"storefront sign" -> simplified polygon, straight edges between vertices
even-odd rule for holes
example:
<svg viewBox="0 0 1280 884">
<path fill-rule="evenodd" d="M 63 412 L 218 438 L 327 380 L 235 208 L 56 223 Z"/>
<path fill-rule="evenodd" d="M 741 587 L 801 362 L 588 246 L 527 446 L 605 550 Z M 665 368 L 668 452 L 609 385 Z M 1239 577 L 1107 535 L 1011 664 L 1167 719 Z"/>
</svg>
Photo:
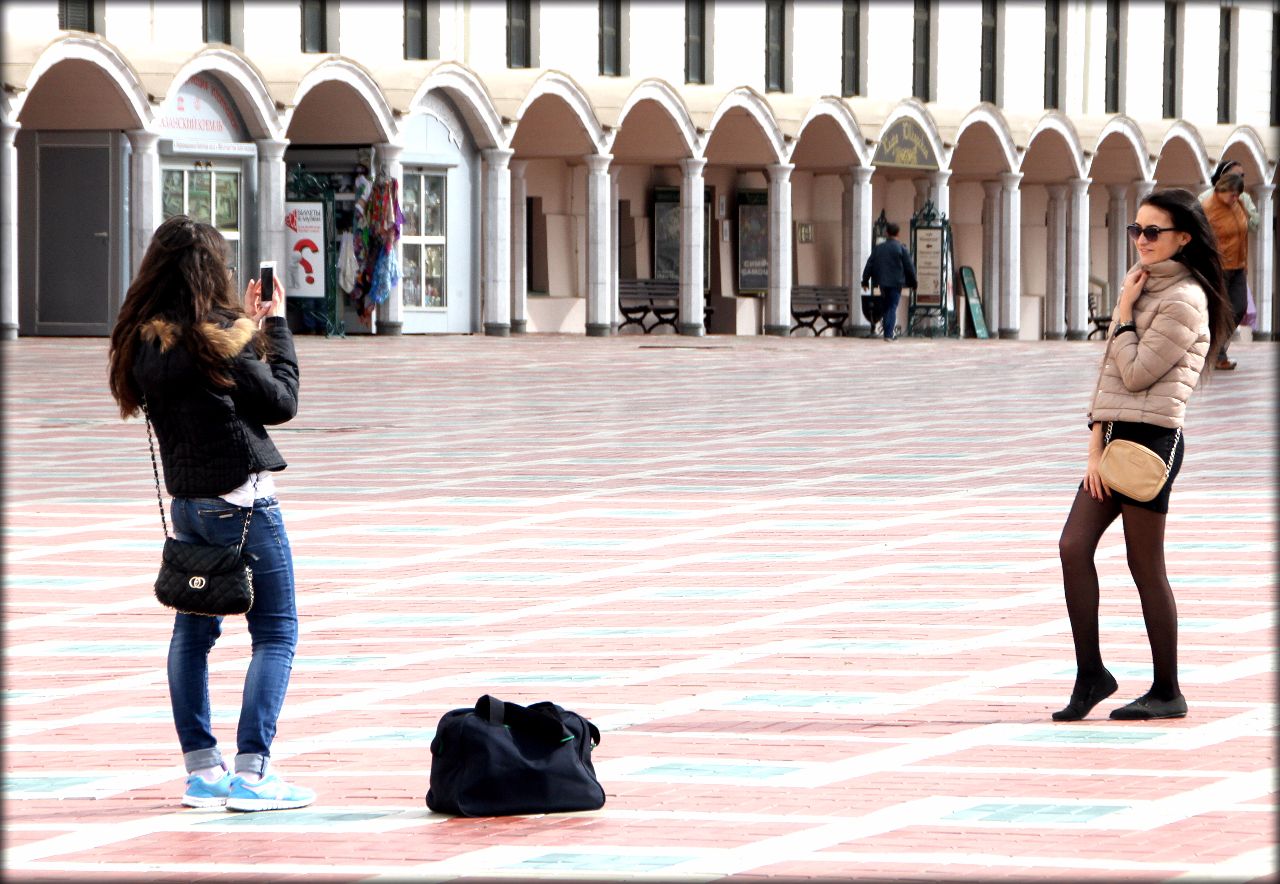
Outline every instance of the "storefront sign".
<svg viewBox="0 0 1280 884">
<path fill-rule="evenodd" d="M 903 117 L 894 122 L 890 127 L 883 131 L 872 162 L 876 166 L 880 166 L 927 170 L 935 170 L 939 168 L 937 159 L 922 127 L 914 120 L 909 117 Z"/>
<path fill-rule="evenodd" d="M 249 142 L 249 134 L 226 89 L 210 76 L 194 75 L 180 86 L 165 102 L 157 122 L 162 135 L 182 142 Z"/>
<path fill-rule="evenodd" d="M 326 265 L 324 241 L 324 202 L 285 202 L 286 243 L 288 253 L 284 260 L 286 293 L 288 297 L 321 298 L 325 297 L 325 277 Z"/>
<path fill-rule="evenodd" d="M 737 193 L 739 220 L 738 255 L 738 294 L 762 294 L 767 292 L 769 280 L 769 219 L 768 192 L 764 190 L 741 190 Z"/>
<path fill-rule="evenodd" d="M 162 144 L 162 149 L 165 153 L 206 156 L 219 156 L 252 157 L 257 153 L 256 145 L 250 142 L 205 142 L 174 139 L 168 146 L 166 151 Z"/>
</svg>

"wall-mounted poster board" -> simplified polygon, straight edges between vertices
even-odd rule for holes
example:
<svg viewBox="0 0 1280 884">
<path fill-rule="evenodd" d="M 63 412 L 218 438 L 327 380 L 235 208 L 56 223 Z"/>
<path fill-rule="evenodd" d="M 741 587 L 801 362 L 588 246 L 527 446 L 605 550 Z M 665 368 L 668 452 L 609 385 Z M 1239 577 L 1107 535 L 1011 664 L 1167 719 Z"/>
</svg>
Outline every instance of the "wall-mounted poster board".
<svg viewBox="0 0 1280 884">
<path fill-rule="evenodd" d="M 925 307 L 940 307 L 943 302 L 943 228 L 918 228 L 915 232 L 915 259 L 918 285 L 916 289 L 915 304 Z"/>
<path fill-rule="evenodd" d="M 769 275 L 769 211 L 767 190 L 739 190 L 737 194 L 739 231 L 738 242 L 738 294 L 764 294 L 768 291 Z"/>
<path fill-rule="evenodd" d="M 655 187 L 653 195 L 653 279 L 678 280 L 680 276 L 680 189 L 673 187 Z M 709 290 L 711 281 L 710 268 L 710 248 L 713 232 L 711 221 L 712 188 L 704 189 L 704 224 L 703 275 L 704 289 Z"/>
</svg>

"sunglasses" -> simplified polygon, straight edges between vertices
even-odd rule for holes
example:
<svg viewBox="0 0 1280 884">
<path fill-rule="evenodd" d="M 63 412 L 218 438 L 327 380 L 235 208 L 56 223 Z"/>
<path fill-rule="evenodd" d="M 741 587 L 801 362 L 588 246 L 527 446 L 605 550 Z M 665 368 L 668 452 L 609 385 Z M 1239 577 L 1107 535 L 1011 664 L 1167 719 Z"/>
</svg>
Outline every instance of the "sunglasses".
<svg viewBox="0 0 1280 884">
<path fill-rule="evenodd" d="M 1136 242 L 1140 237 L 1144 237 L 1147 241 L 1152 242 L 1156 241 L 1163 232 L 1172 231 L 1176 230 L 1176 227 L 1159 227 L 1154 225 L 1150 225 L 1143 227 L 1135 223 L 1126 226 L 1126 230 L 1130 239 Z"/>
</svg>

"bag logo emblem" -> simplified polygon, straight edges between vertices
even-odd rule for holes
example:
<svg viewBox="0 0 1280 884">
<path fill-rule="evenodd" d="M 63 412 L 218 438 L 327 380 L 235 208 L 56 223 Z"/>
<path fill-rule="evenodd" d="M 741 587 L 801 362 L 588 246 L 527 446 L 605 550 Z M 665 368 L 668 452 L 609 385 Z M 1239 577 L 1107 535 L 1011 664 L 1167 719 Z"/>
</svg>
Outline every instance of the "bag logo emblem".
<svg viewBox="0 0 1280 884">
<path fill-rule="evenodd" d="M 206 584 L 205 578 L 201 576 L 192 576 L 188 582 L 190 588 L 198 590 L 203 589 Z"/>
</svg>

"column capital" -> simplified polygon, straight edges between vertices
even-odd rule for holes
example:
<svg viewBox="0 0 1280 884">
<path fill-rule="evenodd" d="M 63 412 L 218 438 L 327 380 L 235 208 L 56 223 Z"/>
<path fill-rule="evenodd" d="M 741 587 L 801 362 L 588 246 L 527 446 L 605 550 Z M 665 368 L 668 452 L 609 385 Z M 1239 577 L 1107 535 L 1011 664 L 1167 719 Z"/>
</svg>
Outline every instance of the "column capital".
<svg viewBox="0 0 1280 884">
<path fill-rule="evenodd" d="M 264 160 L 281 160 L 290 142 L 286 139 L 281 140 L 269 139 L 262 139 L 255 142 L 258 150 L 259 159 Z"/>
<path fill-rule="evenodd" d="M 1014 190 L 1020 188 L 1020 183 L 1023 177 L 1023 173 L 1017 172 L 1007 172 L 999 174 L 999 179 L 1003 187 L 1008 190 Z"/>
<path fill-rule="evenodd" d="M 788 181 L 791 174 L 795 167 L 794 164 L 771 164 L 766 167 L 771 184 L 773 181 L 784 182 Z"/>
<path fill-rule="evenodd" d="M 514 155 L 515 151 L 508 148 L 490 148 L 482 151 L 483 160 L 492 167 L 501 168 L 507 167 Z"/>
<path fill-rule="evenodd" d="M 526 173 L 529 160 L 511 160 L 509 163 L 509 168 L 513 179 L 523 179 Z"/>
<path fill-rule="evenodd" d="M 1001 181 L 997 180 L 984 180 L 981 183 L 987 197 L 991 198 L 997 195 L 1003 186 Z"/>
<path fill-rule="evenodd" d="M 1051 197 L 1056 200 L 1061 200 L 1064 196 L 1067 190 L 1067 186 L 1063 184 L 1049 184 L 1044 187 Z"/>
<path fill-rule="evenodd" d="M 1251 194 L 1255 198 L 1255 203 L 1270 199 L 1276 188 L 1274 184 L 1259 183 L 1250 188 Z"/>
<path fill-rule="evenodd" d="M 935 185 L 941 185 L 946 183 L 953 173 L 951 170 L 943 170 L 939 169 L 932 172 L 930 177 Z M 1019 172 L 1015 174 L 1019 174 L 1019 179 L 1021 175 Z"/>
<path fill-rule="evenodd" d="M 397 161 L 404 150 L 404 146 L 391 143 L 379 143 L 374 145 L 378 155 L 382 161 L 393 162 Z"/>
<path fill-rule="evenodd" d="M 612 154 L 590 154 L 583 156 L 589 171 L 592 174 L 604 174 L 608 171 L 613 158 Z"/>
<path fill-rule="evenodd" d="M 22 125 L 15 120 L 4 118 L 0 123 L 0 133 L 5 143 L 12 143 L 14 140 L 18 131 Z"/>
<path fill-rule="evenodd" d="M 1130 185 L 1126 183 L 1114 184 L 1116 183 L 1106 184 L 1109 194 L 1113 200 L 1126 199 Z"/>
<path fill-rule="evenodd" d="M 162 136 L 158 133 L 143 129 L 133 129 L 125 132 L 132 148 L 137 152 L 154 152 L 158 150 L 158 142 Z"/>
<path fill-rule="evenodd" d="M 700 177 L 707 163 L 706 158 L 683 158 L 679 162 L 681 168 L 685 176 L 690 177 Z"/>
<path fill-rule="evenodd" d="M 872 166 L 854 165 L 849 167 L 849 170 L 855 183 L 860 184 L 865 184 L 869 182 L 875 170 Z"/>
<path fill-rule="evenodd" d="M 1082 191 L 1086 191 L 1092 182 L 1092 178 L 1071 178 L 1067 182 L 1074 194 L 1078 195 Z"/>
</svg>

